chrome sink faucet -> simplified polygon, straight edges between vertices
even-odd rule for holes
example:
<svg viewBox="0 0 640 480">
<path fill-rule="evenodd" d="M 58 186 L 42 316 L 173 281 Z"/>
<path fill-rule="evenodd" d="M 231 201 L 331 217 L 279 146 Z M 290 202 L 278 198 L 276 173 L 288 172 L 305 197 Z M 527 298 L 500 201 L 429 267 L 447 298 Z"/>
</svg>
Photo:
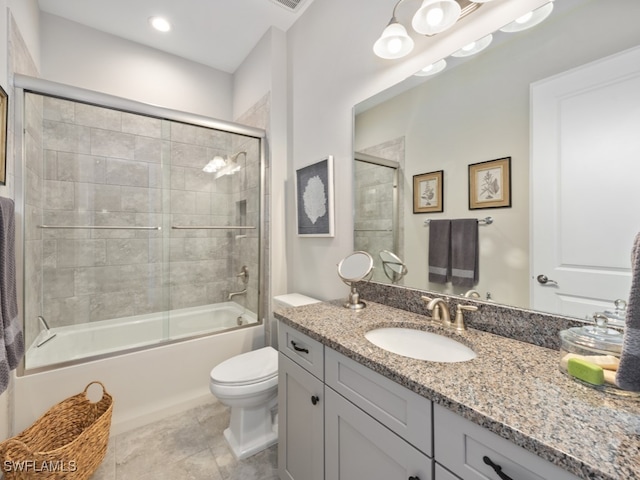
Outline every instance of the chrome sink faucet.
<svg viewBox="0 0 640 480">
<path fill-rule="evenodd" d="M 464 320 L 464 311 L 477 311 L 478 307 L 474 305 L 470 305 L 458 304 L 456 307 L 455 319 L 452 323 L 448 303 L 442 298 L 432 298 L 421 296 L 422 300 L 427 304 L 427 309 L 432 312 L 432 318 L 434 322 L 439 324 L 445 328 L 451 328 L 461 332 L 467 329 Z"/>
<path fill-rule="evenodd" d="M 452 324 L 451 323 L 450 313 L 449 310 L 449 306 L 445 300 L 441 298 L 435 298 L 421 297 L 423 301 L 427 302 L 427 309 L 433 313 L 432 317 L 434 321 L 440 320 L 441 325 L 446 328 L 450 328 Z"/>
<path fill-rule="evenodd" d="M 477 311 L 479 307 L 472 305 L 468 305 L 458 304 L 456 308 L 455 320 L 452 325 L 453 328 L 458 331 L 463 331 L 467 329 L 464 320 L 463 311 Z"/>
</svg>

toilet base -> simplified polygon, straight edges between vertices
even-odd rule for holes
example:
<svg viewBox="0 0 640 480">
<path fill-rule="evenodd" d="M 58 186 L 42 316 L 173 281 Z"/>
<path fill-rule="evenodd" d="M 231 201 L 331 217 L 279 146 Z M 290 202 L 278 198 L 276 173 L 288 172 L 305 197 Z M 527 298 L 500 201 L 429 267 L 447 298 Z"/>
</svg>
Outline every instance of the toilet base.
<svg viewBox="0 0 640 480">
<path fill-rule="evenodd" d="M 224 430 L 224 436 L 234 456 L 239 460 L 247 458 L 275 444 L 278 440 L 277 423 L 274 416 L 273 410 L 273 405 L 267 405 L 256 408 L 241 408 L 237 407 L 231 409 L 231 417 L 229 427 Z"/>
<path fill-rule="evenodd" d="M 278 441 L 278 436 L 276 432 L 272 432 L 259 438 L 254 439 L 250 442 L 245 443 L 244 445 L 240 445 L 236 440 L 233 434 L 229 428 L 226 428 L 223 432 L 229 446 L 236 459 L 241 460 L 249 457 L 277 443 Z"/>
</svg>

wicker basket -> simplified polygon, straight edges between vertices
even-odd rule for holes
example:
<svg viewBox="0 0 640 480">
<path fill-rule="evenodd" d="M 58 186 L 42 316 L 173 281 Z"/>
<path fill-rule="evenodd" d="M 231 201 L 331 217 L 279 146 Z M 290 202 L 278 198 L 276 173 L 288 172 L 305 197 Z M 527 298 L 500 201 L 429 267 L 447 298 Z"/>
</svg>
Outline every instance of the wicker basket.
<svg viewBox="0 0 640 480">
<path fill-rule="evenodd" d="M 0 443 L 1 468 L 6 480 L 23 479 L 55 479 L 78 480 L 88 479 L 96 470 L 104 458 L 107 450 L 113 405 L 113 400 L 102 383 L 95 381 L 88 384 L 84 391 L 53 406 L 31 426 L 18 435 Z M 91 402 L 87 396 L 87 391 L 92 384 L 99 384 L 103 390 L 102 398 L 97 402 Z"/>
</svg>

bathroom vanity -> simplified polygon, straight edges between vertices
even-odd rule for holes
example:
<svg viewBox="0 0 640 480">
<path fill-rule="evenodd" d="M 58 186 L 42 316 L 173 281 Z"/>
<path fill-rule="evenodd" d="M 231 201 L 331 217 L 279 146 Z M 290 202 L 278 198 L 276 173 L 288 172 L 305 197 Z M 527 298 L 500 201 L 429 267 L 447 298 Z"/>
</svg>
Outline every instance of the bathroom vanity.
<svg viewBox="0 0 640 480">
<path fill-rule="evenodd" d="M 613 397 L 584 386 L 563 375 L 557 368 L 557 351 L 472 329 L 459 333 L 432 325 L 428 317 L 367 301 L 367 308 L 356 312 L 343 308 L 341 302 L 328 302 L 275 312 L 279 321 L 279 417 L 280 421 L 279 470 L 281 480 L 369 478 L 373 479 L 448 480 L 505 479 L 522 480 L 623 479 L 640 478 L 640 402 Z M 478 356 L 470 361 L 455 363 L 426 362 L 390 353 L 366 341 L 364 334 L 374 328 L 397 326 L 429 331 L 455 339 L 472 349 Z"/>
</svg>

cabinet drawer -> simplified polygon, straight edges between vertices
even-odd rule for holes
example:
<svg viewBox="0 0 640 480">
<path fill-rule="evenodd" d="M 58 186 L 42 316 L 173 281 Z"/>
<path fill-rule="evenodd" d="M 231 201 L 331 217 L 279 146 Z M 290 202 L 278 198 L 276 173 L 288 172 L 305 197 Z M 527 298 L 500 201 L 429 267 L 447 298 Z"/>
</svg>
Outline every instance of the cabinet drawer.
<svg viewBox="0 0 640 480">
<path fill-rule="evenodd" d="M 434 442 L 435 460 L 463 480 L 499 480 L 500 478 L 493 468 L 484 462 L 485 457 L 502 468 L 502 472 L 514 480 L 579 480 L 577 477 L 528 451 L 476 424 L 436 404 L 434 408 Z"/>
<path fill-rule="evenodd" d="M 325 354 L 325 383 L 353 403 L 418 449 L 429 456 L 433 456 L 432 441 L 432 403 L 427 399 L 407 389 L 364 366 L 327 347 Z"/>
<path fill-rule="evenodd" d="M 321 380 L 324 378 L 324 370 L 323 357 L 324 359 L 323 345 L 319 342 L 298 331 L 291 327 L 280 322 L 278 338 L 280 351 L 295 362 Z"/>
</svg>

